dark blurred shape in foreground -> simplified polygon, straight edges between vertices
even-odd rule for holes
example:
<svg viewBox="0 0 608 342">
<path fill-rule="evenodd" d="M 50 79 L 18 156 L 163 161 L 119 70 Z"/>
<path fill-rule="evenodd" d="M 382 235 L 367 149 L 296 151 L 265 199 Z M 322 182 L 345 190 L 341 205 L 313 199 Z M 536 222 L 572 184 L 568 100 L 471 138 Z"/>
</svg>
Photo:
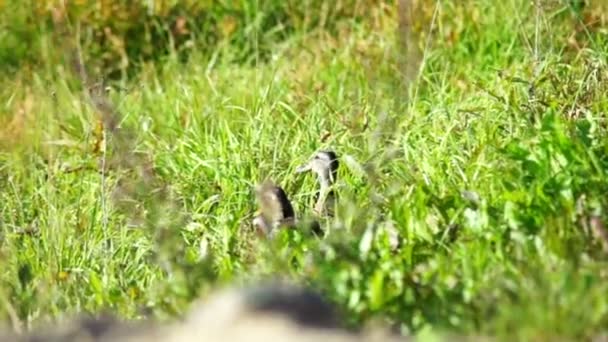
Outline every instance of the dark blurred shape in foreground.
<svg viewBox="0 0 608 342">
<path fill-rule="evenodd" d="M 279 283 L 270 283 L 242 288 L 229 288 L 219 291 L 208 298 L 194 304 L 191 311 L 183 320 L 163 325 L 151 321 L 137 322 L 122 322 L 111 317 L 89 318 L 81 318 L 68 321 L 53 327 L 48 327 L 19 336 L 8 333 L 0 334 L 0 341 L 53 341 L 132 341 L 305 341 L 401 341 L 405 339 L 389 335 L 388 331 L 377 331 L 373 333 L 357 333 L 341 328 L 339 318 L 335 308 L 313 291 L 296 286 Z"/>
</svg>

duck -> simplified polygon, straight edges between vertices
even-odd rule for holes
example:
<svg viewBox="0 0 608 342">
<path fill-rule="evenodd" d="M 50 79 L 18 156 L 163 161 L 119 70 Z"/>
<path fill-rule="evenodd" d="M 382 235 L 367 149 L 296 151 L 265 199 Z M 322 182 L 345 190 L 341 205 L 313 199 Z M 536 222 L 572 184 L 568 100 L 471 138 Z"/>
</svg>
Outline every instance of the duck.
<svg viewBox="0 0 608 342">
<path fill-rule="evenodd" d="M 335 213 L 335 207 L 337 200 L 336 192 L 333 187 L 337 180 L 338 169 L 340 165 L 336 152 L 332 150 L 328 149 L 326 150 L 320 150 L 314 153 L 312 157 L 304 164 L 296 168 L 296 173 L 300 174 L 302 173 L 311 172 L 317 175 L 317 179 L 319 188 L 315 195 L 316 201 L 313 210 L 317 215 L 327 217 L 333 217 Z"/>
<path fill-rule="evenodd" d="M 297 219 L 293 206 L 287 194 L 283 188 L 271 182 L 268 181 L 256 187 L 256 195 L 257 201 L 260 207 L 256 212 L 253 219 L 252 224 L 258 236 L 265 238 L 273 239 L 281 228 L 297 228 L 312 232 L 315 236 L 320 236 L 322 232 L 319 221 L 312 219 L 306 219 L 301 221 Z"/>
<path fill-rule="evenodd" d="M 255 188 L 255 194 L 259 207 L 253 219 L 253 225 L 258 235 L 266 237 L 271 237 L 275 235 L 278 229 L 285 227 L 295 227 L 296 221 L 295 212 L 287 194 L 283 188 L 276 184 L 270 181 L 266 181 Z"/>
</svg>

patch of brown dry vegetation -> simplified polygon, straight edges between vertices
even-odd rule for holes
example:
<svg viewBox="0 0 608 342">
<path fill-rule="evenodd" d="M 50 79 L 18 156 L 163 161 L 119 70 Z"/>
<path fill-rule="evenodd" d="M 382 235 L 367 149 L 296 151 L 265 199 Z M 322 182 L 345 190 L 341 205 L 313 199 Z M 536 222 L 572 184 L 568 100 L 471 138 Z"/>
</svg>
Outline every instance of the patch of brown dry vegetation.
<svg viewBox="0 0 608 342">
<path fill-rule="evenodd" d="M 17 145 L 19 145 L 28 140 L 28 133 L 36 119 L 34 114 L 35 100 L 29 87 L 25 87 L 23 93 L 13 95 L 13 104 L 10 108 L 7 113 L 0 113 L 0 149 L 6 149 L 13 148 Z M 15 88 L 20 89 L 23 85 L 17 81 Z"/>
</svg>

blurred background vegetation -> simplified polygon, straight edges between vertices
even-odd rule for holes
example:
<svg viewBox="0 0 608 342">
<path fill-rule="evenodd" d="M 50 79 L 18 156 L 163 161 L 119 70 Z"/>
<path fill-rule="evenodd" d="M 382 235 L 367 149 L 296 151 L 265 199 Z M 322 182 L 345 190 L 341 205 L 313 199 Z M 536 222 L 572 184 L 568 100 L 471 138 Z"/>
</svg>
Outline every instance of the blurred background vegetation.
<svg viewBox="0 0 608 342">
<path fill-rule="evenodd" d="M 364 20 L 370 9 L 391 4 L 383 1 L 339 1 L 332 3 L 317 0 L 299 1 L 181 1 L 46 1 L 2 2 L 3 26 L 2 67 L 7 71 L 15 71 L 21 68 L 58 64 L 64 60 L 61 48 L 79 48 L 85 60 L 99 73 L 115 78 L 129 73 L 145 62 L 157 62 L 171 53 L 186 61 L 192 49 L 211 56 L 222 45 L 230 45 L 240 52 L 232 57 L 236 63 L 251 63 L 267 59 L 276 44 L 288 39 L 295 34 L 316 30 L 323 30 L 334 35 L 342 19 Z"/>
<path fill-rule="evenodd" d="M 282 275 L 319 289 L 347 314 L 349 324 L 357 328 L 377 318 L 409 333 L 448 331 L 529 340 L 592 339 L 608 326 L 607 267 L 608 149 L 606 123 L 608 80 L 608 5 L 602 0 L 493 1 L 251 0 L 232 1 L 0 0 L 0 317 L 16 331 L 74 313 L 110 310 L 130 319 L 152 314 L 167 319 L 184 312 L 192 300 L 218 284 Z M 254 209 L 251 186 L 268 176 L 284 185 L 299 212 L 306 212 L 314 181 L 293 176 L 293 167 L 322 145 L 335 148 L 344 159 L 340 177 L 342 209 L 333 224 L 340 229 L 321 242 L 297 233 L 285 234 L 269 245 L 255 240 L 246 223 Z M 402 247 L 393 252 L 382 232 L 389 225 L 401 233 Z"/>
</svg>

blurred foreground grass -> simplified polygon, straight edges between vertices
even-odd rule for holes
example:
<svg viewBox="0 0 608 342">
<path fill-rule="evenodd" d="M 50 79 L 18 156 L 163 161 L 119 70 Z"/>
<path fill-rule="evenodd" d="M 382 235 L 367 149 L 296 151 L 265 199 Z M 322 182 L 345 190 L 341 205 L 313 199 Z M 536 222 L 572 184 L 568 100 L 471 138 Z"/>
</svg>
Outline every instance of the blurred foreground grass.
<svg viewBox="0 0 608 342">
<path fill-rule="evenodd" d="M 355 327 L 377 318 L 402 328 L 403 333 L 453 332 L 530 340 L 589 339 L 603 333 L 608 322 L 607 271 L 608 143 L 606 125 L 608 76 L 606 10 L 602 2 L 550 1 L 537 6 L 525 0 L 416 2 L 414 20 L 399 14 L 397 4 L 356 1 L 359 15 L 312 19 L 279 38 L 269 35 L 297 21 L 297 16 L 269 20 L 273 27 L 236 26 L 234 40 L 198 50 L 201 40 L 193 37 L 187 61 L 171 50 L 151 60 L 129 60 L 138 67 L 129 75 L 92 63 L 88 83 L 83 82 L 63 46 L 54 46 L 46 25 L 32 35 L 36 50 L 56 62 L 17 61 L 0 83 L 0 316 L 16 329 L 78 312 L 114 311 L 129 319 L 151 312 L 167 319 L 184 311 L 190 301 L 217 284 L 282 275 L 316 287 L 340 306 Z M 297 233 L 281 235 L 272 245 L 255 239 L 248 222 L 254 209 L 252 185 L 268 177 L 283 185 L 301 216 L 311 211 L 314 178 L 294 175 L 295 167 L 321 146 L 334 148 L 341 157 L 339 188 L 341 207 L 326 239 L 316 240 Z M 253 19 L 273 16 L 279 5 L 243 1 Z M 383 229 L 396 226 L 402 239 L 399 251 L 391 252 Z M 301 15 L 334 13 L 324 4 Z M 266 37 L 260 50 L 258 35 Z M 101 85 L 102 74 L 112 77 Z"/>
</svg>

